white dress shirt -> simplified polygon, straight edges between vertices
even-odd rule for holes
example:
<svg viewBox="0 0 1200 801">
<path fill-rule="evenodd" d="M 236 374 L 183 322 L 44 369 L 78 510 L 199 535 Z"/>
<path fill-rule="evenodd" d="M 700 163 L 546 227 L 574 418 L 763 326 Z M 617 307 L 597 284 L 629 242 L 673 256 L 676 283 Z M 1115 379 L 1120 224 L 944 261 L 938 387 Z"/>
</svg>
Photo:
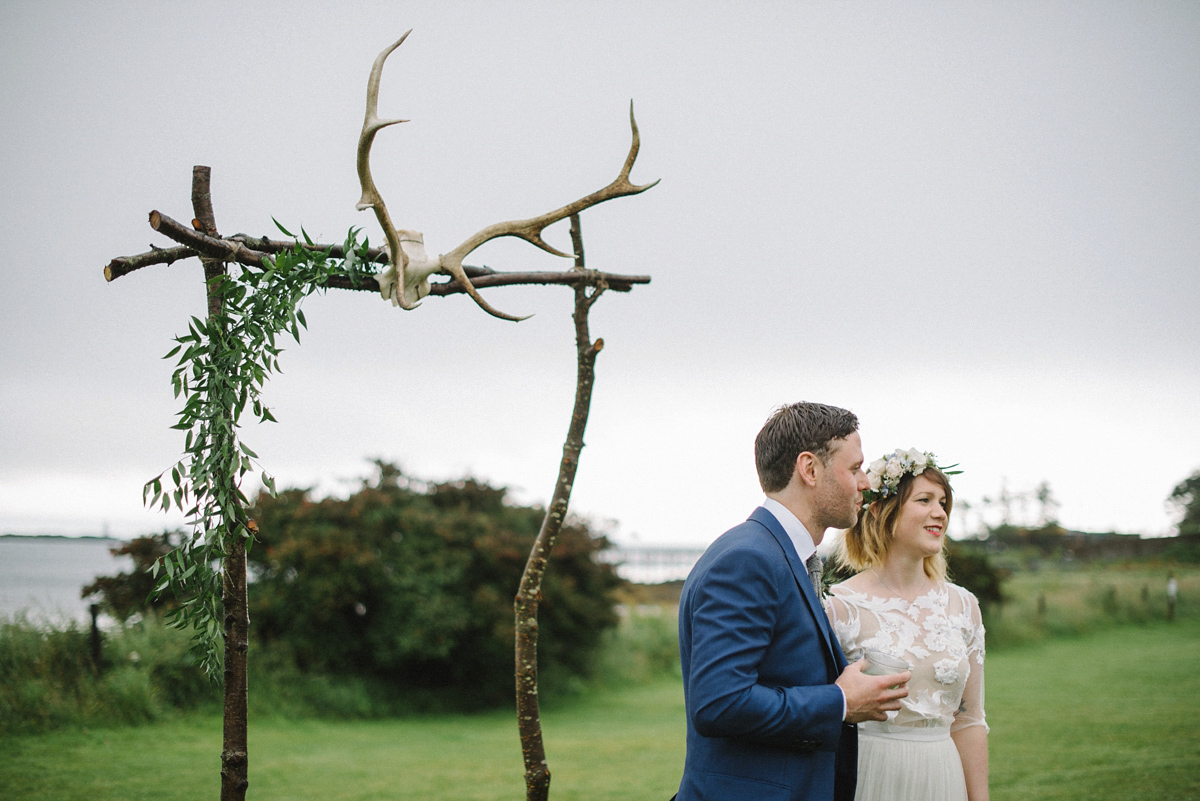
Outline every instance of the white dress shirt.
<svg viewBox="0 0 1200 801">
<path fill-rule="evenodd" d="M 769 497 L 764 499 L 761 505 L 773 515 L 784 529 L 796 550 L 802 564 L 806 562 L 817 549 L 814 539 L 810 533 L 794 514 L 781 503 Z"/>
</svg>

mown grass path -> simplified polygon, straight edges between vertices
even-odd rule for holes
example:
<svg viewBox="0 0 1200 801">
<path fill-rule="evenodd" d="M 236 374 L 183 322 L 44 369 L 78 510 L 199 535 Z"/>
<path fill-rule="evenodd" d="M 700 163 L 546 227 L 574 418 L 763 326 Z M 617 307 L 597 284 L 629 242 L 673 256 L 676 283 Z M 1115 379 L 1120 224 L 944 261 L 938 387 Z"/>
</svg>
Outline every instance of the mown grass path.
<svg viewBox="0 0 1200 801">
<path fill-rule="evenodd" d="M 1200 621 L 1112 629 L 1092 635 L 993 653 L 987 662 L 988 712 L 991 724 L 992 796 L 997 801 L 1140 800 L 1200 798 L 1200 739 L 1195 733 L 1200 694 Z M 426 801 L 519 801 L 524 797 L 520 750 L 511 713 L 379 721 L 251 720 L 250 798 L 260 801 L 419 799 Z M 0 743 L 0 799 L 47 801 L 211 801 L 219 796 L 220 719 L 198 715 L 148 726 L 8 738 Z M 683 708 L 679 684 L 668 681 L 646 687 L 597 694 L 549 709 L 544 720 L 552 777 L 551 798 L 560 801 L 666 801 L 675 790 L 682 763 Z"/>
</svg>

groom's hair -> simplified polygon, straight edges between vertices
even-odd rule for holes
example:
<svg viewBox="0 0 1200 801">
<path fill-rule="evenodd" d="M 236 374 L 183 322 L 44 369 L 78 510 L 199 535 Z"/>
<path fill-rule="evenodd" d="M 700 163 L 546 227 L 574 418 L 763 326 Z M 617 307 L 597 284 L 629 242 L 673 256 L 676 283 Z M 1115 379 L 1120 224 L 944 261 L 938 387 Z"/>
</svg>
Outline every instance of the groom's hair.
<svg viewBox="0 0 1200 801">
<path fill-rule="evenodd" d="M 858 419 L 854 414 L 844 409 L 817 403 L 800 402 L 778 407 L 768 419 L 757 436 L 755 443 L 755 458 L 760 484 L 765 493 L 777 492 L 785 488 L 791 480 L 798 456 L 804 452 L 811 452 L 827 465 L 831 454 L 833 441 L 847 437 L 858 429 Z"/>
</svg>

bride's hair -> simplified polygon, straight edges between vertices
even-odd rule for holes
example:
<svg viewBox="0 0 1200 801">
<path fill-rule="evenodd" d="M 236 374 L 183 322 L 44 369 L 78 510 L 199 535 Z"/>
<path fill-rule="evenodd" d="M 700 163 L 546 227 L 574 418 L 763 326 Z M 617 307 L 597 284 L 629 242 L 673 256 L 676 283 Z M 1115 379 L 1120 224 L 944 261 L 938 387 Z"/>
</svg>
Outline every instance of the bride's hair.
<svg viewBox="0 0 1200 801">
<path fill-rule="evenodd" d="M 857 522 L 845 532 L 838 546 L 839 561 L 857 571 L 862 571 L 881 565 L 885 560 L 892 543 L 896 522 L 901 508 L 910 496 L 915 478 L 915 474 L 906 474 L 900 480 L 897 492 L 884 499 L 876 500 L 861 510 Z M 936 580 L 945 580 L 947 573 L 947 564 L 943 549 L 936 554 L 925 558 L 923 566 L 926 576 Z M 946 494 L 947 521 L 953 505 L 953 493 L 947 476 L 935 467 L 927 467 L 920 475 L 940 485 Z"/>
</svg>

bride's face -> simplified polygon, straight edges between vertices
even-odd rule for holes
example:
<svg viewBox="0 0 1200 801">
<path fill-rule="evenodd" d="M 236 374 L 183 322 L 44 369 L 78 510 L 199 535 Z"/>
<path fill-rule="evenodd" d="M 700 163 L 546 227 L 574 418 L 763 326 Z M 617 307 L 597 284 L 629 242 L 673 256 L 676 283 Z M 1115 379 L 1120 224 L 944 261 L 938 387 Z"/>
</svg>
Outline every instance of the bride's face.
<svg viewBox="0 0 1200 801">
<path fill-rule="evenodd" d="M 896 523 L 891 550 L 910 553 L 922 557 L 938 553 L 942 549 L 948 521 L 946 493 L 942 486 L 922 475 L 914 478 L 910 494 L 902 506 Z"/>
</svg>

